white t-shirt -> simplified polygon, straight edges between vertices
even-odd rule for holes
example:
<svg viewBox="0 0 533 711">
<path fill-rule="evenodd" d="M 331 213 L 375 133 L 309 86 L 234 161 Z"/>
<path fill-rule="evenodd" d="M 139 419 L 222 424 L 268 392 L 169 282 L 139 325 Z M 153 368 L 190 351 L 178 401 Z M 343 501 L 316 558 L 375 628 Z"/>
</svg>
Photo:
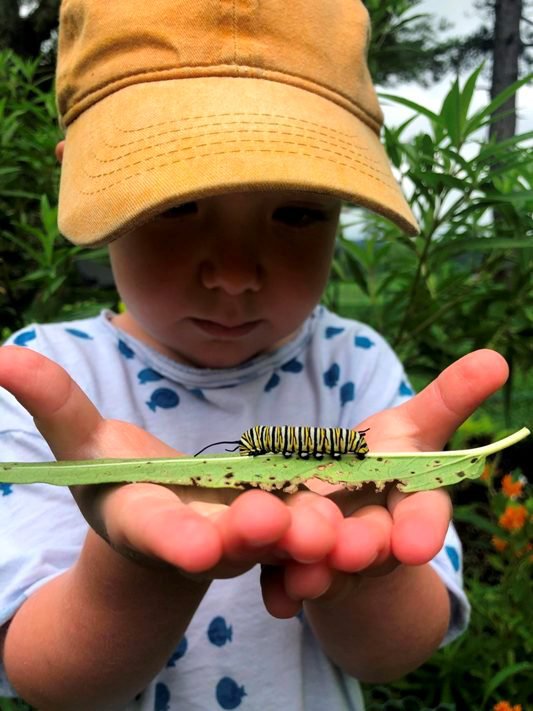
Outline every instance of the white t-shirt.
<svg viewBox="0 0 533 711">
<path fill-rule="evenodd" d="M 230 369 L 199 369 L 178 364 L 113 326 L 111 313 L 105 310 L 99 317 L 66 323 L 27 326 L 8 341 L 34 349 L 63 365 L 104 416 L 137 424 L 181 452 L 193 454 L 210 443 L 239 439 L 243 431 L 254 425 L 303 425 L 353 427 L 373 413 L 404 402 L 413 394 L 400 362 L 381 336 L 365 324 L 339 317 L 318 306 L 296 337 L 277 350 Z M 263 609 L 258 566 L 236 579 L 213 581 L 175 653 L 146 690 L 124 708 L 128 711 L 216 711 L 223 709 L 266 711 L 279 708 L 294 711 L 359 711 L 363 706 L 359 684 L 327 659 L 303 615 L 287 620 L 274 619 Z M 7 622 L 36 589 L 74 564 L 88 528 L 67 488 L 39 484 L 25 485 L 0 484 L 0 626 Z M 48 446 L 36 430 L 31 416 L 4 390 L 0 389 L 0 461 L 35 461 L 54 460 Z M 469 606 L 462 588 L 461 544 L 452 526 L 442 550 L 431 563 L 449 589 L 453 615 L 445 643 L 461 633 L 468 622 Z M 15 696 L 0 665 L 0 696 Z"/>
</svg>

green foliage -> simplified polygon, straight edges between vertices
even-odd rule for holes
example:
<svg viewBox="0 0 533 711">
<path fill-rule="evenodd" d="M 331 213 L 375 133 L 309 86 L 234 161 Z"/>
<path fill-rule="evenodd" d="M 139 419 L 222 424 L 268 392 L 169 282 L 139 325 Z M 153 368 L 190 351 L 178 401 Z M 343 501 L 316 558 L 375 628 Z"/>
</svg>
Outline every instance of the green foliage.
<svg viewBox="0 0 533 711">
<path fill-rule="evenodd" d="M 75 268 L 75 262 L 84 259 L 105 259 L 102 251 L 83 251 L 65 241 L 58 232 L 56 209 L 59 172 L 54 152 L 56 144 L 60 137 L 53 94 L 48 87 L 50 76 L 42 71 L 39 60 L 23 60 L 10 51 L 0 52 L 0 233 L 0 339 L 31 321 L 51 321 L 97 313 L 102 305 L 112 305 L 115 300 L 114 292 L 99 291 L 83 285 Z"/>
<path fill-rule="evenodd" d="M 428 120 L 429 128 L 406 141 L 402 138 L 414 117 L 384 133 L 387 149 L 422 229 L 418 237 L 410 238 L 383 219 L 366 213 L 356 213 L 353 224 L 359 228 L 363 241 L 340 238 L 334 266 L 333 281 L 325 300 L 346 315 L 365 320 L 384 333 L 400 355 L 408 371 L 429 379 L 436 375 L 454 359 L 475 348 L 492 347 L 507 357 L 514 371 L 525 371 L 530 367 L 533 329 L 533 167 L 531 143 L 532 133 L 520 135 L 498 144 L 483 139 L 493 111 L 531 77 L 510 87 L 487 106 L 473 111 L 472 101 L 482 67 L 477 68 L 462 86 L 455 80 L 438 113 L 401 97 L 387 95 L 383 98 L 409 107 Z M 339 300 L 339 283 L 356 284 L 357 296 L 347 310 Z M 512 405 L 507 397 L 507 410 Z"/>
<path fill-rule="evenodd" d="M 412 696 L 431 709 L 439 704 L 450 704 L 453 709 L 490 710 L 498 701 L 507 700 L 513 705 L 521 703 L 523 711 L 528 711 L 533 671 L 533 630 L 531 624 L 531 579 L 533 568 L 533 488 L 519 470 L 501 476 L 499 464 L 497 458 L 487 467 L 484 480 L 473 484 L 475 503 L 455 507 L 455 520 L 461 534 L 465 551 L 465 587 L 473 610 L 468 631 L 450 645 L 442 649 L 423 667 L 387 688 L 388 698 L 400 703 Z M 385 690 L 380 687 L 367 687 L 369 709 L 390 707 L 372 705 L 382 701 Z M 404 705 L 390 708 L 411 708 Z"/>
<path fill-rule="evenodd" d="M 436 22 L 432 16 L 426 13 L 416 12 L 416 8 L 421 4 L 421 0 L 390 0 L 386 2 L 379 0 L 364 0 L 372 21 L 372 40 L 369 50 L 368 62 L 371 74 L 377 84 L 391 84 L 403 81 L 417 81 L 425 85 L 440 78 L 451 68 L 453 59 L 457 53 L 458 40 L 449 39 L 442 41 L 438 39 L 449 26 L 445 21 Z"/>
</svg>

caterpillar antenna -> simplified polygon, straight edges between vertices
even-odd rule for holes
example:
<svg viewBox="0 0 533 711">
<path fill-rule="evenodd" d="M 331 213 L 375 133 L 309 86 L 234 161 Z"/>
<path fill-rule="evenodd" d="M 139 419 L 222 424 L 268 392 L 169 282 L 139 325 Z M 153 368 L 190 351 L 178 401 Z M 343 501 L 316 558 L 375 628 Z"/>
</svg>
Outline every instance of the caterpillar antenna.
<svg viewBox="0 0 533 711">
<path fill-rule="evenodd" d="M 226 449 L 227 452 L 232 452 L 236 451 L 240 443 L 240 441 L 220 441 L 222 442 L 217 442 L 207 445 L 196 453 L 194 456 L 195 457 L 197 456 L 206 450 L 214 446 L 216 446 L 222 444 L 236 444 L 237 446 L 233 449 Z"/>
</svg>

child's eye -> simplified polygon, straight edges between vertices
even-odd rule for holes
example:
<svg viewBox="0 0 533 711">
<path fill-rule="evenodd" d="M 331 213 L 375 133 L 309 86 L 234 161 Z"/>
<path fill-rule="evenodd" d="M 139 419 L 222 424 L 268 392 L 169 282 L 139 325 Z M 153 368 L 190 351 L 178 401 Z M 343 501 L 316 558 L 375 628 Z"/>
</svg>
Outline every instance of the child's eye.
<svg viewBox="0 0 533 711">
<path fill-rule="evenodd" d="M 307 227 L 319 222 L 327 221 L 328 215 L 326 211 L 305 207 L 288 206 L 277 208 L 273 214 L 273 219 L 292 227 Z"/>
<path fill-rule="evenodd" d="M 180 205 L 175 206 L 161 213 L 160 216 L 165 219 L 172 219 L 186 216 L 198 213 L 198 207 L 196 202 L 188 202 Z"/>
</svg>

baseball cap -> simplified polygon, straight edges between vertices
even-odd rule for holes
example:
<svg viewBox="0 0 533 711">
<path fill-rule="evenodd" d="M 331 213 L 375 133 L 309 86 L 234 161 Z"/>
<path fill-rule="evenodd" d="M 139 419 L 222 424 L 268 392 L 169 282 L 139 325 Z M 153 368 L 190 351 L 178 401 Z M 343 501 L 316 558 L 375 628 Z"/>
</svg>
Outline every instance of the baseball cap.
<svg viewBox="0 0 533 711">
<path fill-rule="evenodd" d="M 409 234 L 417 234 L 417 224 L 394 176 L 380 138 L 383 117 L 366 63 L 371 23 L 361 0 L 119 0 L 63 0 L 60 11 L 56 92 L 60 122 L 66 134 L 59 195 L 59 229 L 70 241 L 82 245 L 99 245 L 113 240 L 171 206 L 231 191 L 294 190 L 328 194 L 383 215 Z"/>
</svg>

